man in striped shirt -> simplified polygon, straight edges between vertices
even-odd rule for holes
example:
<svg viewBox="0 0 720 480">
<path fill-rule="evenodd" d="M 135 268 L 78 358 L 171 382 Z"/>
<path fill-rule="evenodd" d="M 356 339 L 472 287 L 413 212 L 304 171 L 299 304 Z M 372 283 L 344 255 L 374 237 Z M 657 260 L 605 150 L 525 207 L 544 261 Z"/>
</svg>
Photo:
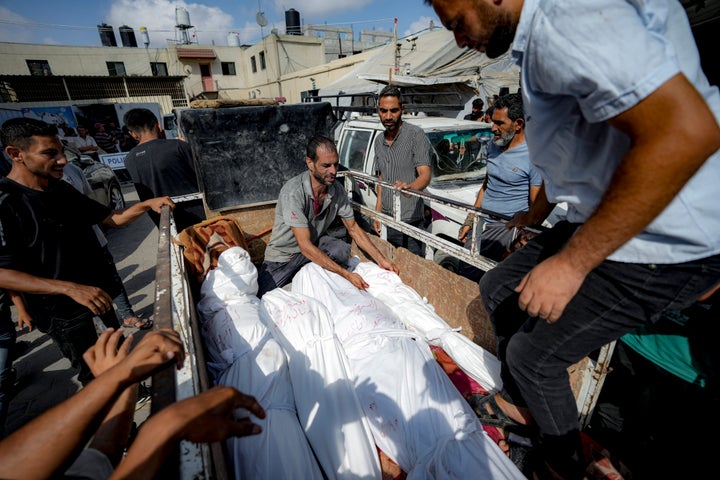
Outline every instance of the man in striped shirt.
<svg viewBox="0 0 720 480">
<path fill-rule="evenodd" d="M 429 141 L 421 128 L 402 121 L 402 114 L 404 109 L 400 89 L 392 85 L 388 85 L 379 93 L 378 114 L 385 128 L 383 135 L 378 135 L 375 141 L 375 170 L 380 179 L 393 184 L 395 189 L 405 189 L 422 190 L 426 188 L 431 178 Z M 424 203 L 421 198 L 409 195 L 401 195 L 401 220 L 418 228 L 424 228 Z M 394 229 L 387 228 L 387 240 L 396 247 L 403 247 L 420 256 L 424 256 L 424 246 L 422 242 Z M 378 185 L 376 211 L 393 216 L 393 192 Z M 379 221 L 374 221 L 374 227 L 379 235 L 381 226 Z"/>
</svg>

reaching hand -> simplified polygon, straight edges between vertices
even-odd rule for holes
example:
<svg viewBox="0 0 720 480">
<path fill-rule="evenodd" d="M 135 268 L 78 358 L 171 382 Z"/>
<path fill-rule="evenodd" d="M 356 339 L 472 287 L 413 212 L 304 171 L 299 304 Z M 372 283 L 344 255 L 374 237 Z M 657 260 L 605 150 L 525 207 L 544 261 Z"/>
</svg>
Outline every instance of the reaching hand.
<svg viewBox="0 0 720 480">
<path fill-rule="evenodd" d="M 33 331 L 32 321 L 32 317 L 26 312 L 18 312 L 17 323 L 20 330 L 24 329 L 26 325 L 29 331 Z"/>
<path fill-rule="evenodd" d="M 184 346 L 179 334 L 175 331 L 170 329 L 159 329 L 147 333 L 142 339 L 122 361 L 118 361 L 112 370 L 118 374 L 125 382 L 132 383 L 142 380 L 155 372 L 165 367 L 173 361 L 178 369 L 182 367 L 184 360 Z M 128 341 L 124 343 L 132 343 Z"/>
<path fill-rule="evenodd" d="M 231 387 L 217 386 L 201 394 L 181 401 L 167 408 L 167 413 L 171 418 L 170 422 L 177 422 L 181 426 L 177 437 L 198 443 L 220 441 L 230 437 L 239 437 L 261 433 L 261 427 L 253 423 L 249 417 L 238 418 L 234 416 L 237 409 L 245 409 L 258 418 L 265 418 L 265 412 L 253 396 L 246 395 Z"/>
<path fill-rule="evenodd" d="M 385 270 L 391 271 L 397 274 L 399 274 L 399 269 L 394 263 L 389 260 L 383 258 L 378 261 L 378 265 Z"/>
<path fill-rule="evenodd" d="M 515 290 L 519 293 L 518 306 L 532 317 L 538 317 L 552 323 L 558 320 L 567 305 L 579 290 L 587 274 L 580 272 L 559 253 L 549 258 L 540 263 L 527 273 Z"/>
<path fill-rule="evenodd" d="M 360 290 L 364 291 L 370 286 L 365 281 L 359 274 L 351 272 L 347 272 L 346 279 L 356 287 Z"/>
<path fill-rule="evenodd" d="M 379 236 L 381 233 L 382 226 L 380 221 L 376 220 L 374 220 L 373 223 L 373 227 L 375 231 Z"/>
<path fill-rule="evenodd" d="M 74 284 L 63 293 L 65 293 L 78 303 L 87 307 L 93 314 L 98 315 L 108 312 L 113 305 L 111 297 L 104 291 L 98 287 Z"/>
<path fill-rule="evenodd" d="M 138 435 L 123 459 L 109 479 L 155 479 L 163 462 L 176 446 L 178 441 L 183 439 L 194 442 L 215 442 L 224 440 L 230 437 L 239 437 L 258 434 L 262 431 L 260 426 L 254 423 L 247 417 L 235 417 L 237 409 L 245 409 L 260 419 L 265 418 L 265 412 L 254 397 L 242 393 L 231 387 L 219 386 L 198 395 L 170 405 L 145 421 L 139 431 Z"/>
<path fill-rule="evenodd" d="M 470 233 L 471 227 L 467 225 L 462 225 L 459 231 L 458 238 L 463 243 L 466 241 L 469 231 Z"/>
<path fill-rule="evenodd" d="M 101 333 L 94 346 L 90 348 L 83 354 L 83 358 L 89 367 L 95 377 L 115 366 L 127 356 L 132 342 L 131 334 L 118 349 L 119 342 L 123 337 L 124 328 L 116 330 L 109 328 Z"/>
<path fill-rule="evenodd" d="M 146 204 L 154 211 L 157 213 L 161 213 L 162 207 L 168 205 L 172 211 L 176 206 L 169 196 L 165 196 L 163 197 L 158 197 L 146 200 Z"/>
</svg>

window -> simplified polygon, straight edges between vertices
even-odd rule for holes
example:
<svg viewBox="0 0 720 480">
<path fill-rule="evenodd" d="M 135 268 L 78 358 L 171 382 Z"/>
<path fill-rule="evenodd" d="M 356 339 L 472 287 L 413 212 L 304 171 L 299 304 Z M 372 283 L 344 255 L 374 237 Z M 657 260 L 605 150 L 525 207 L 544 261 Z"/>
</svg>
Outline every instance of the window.
<svg viewBox="0 0 720 480">
<path fill-rule="evenodd" d="M 260 67 L 263 70 L 267 69 L 266 68 L 265 55 L 264 51 L 259 53 Z"/>
<path fill-rule="evenodd" d="M 126 76 L 126 72 L 125 67 L 123 62 L 106 62 L 108 70 L 110 76 Z"/>
<path fill-rule="evenodd" d="M 162 62 L 150 62 L 151 70 L 153 76 L 168 76 L 168 72 L 166 63 Z"/>
<path fill-rule="evenodd" d="M 26 60 L 31 75 L 36 76 L 51 76 L 52 74 L 47 60 Z"/>
<path fill-rule="evenodd" d="M 236 71 L 235 64 L 234 62 L 221 62 L 222 74 L 225 75 L 236 75 Z"/>
<path fill-rule="evenodd" d="M 251 60 L 251 67 L 252 73 L 257 73 L 257 67 L 256 60 L 255 56 L 252 56 L 250 60 Z"/>
<path fill-rule="evenodd" d="M 341 140 L 339 144 L 341 149 L 339 153 L 340 163 L 352 171 L 364 173 L 365 155 L 369 147 L 369 143 L 373 132 L 366 130 L 359 130 L 349 129 L 344 133 L 345 138 Z"/>
</svg>

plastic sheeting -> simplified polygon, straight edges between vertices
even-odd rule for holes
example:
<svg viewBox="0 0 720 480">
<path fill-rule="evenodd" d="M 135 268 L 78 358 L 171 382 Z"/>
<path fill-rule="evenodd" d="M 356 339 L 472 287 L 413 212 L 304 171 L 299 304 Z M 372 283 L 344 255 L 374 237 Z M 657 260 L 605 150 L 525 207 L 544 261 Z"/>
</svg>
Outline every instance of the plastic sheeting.
<svg viewBox="0 0 720 480">
<path fill-rule="evenodd" d="M 252 419 L 264 429 L 259 435 L 228 439 L 226 445 L 233 462 L 236 479 L 295 479 L 301 471 L 303 478 L 321 480 L 323 476 L 296 415 L 294 397 L 285 353 L 259 318 L 259 300 L 254 296 L 257 291 L 257 272 L 247 252 L 238 246 L 227 250 L 220 255 L 217 268 L 209 272 L 201 287 L 201 299 L 198 306 L 202 335 L 208 353 L 209 365 L 217 384 L 231 386 L 256 398 L 266 411 L 266 419 Z M 237 415 L 246 416 L 244 412 L 238 410 Z"/>
<path fill-rule="evenodd" d="M 358 399 L 369 420 L 376 444 L 408 474 L 408 479 L 525 478 L 513 463 L 485 433 L 475 414 L 436 362 L 427 344 L 405 328 L 396 315 L 388 307 L 368 293 L 360 291 L 343 278 L 314 264 L 308 264 L 297 273 L 292 284 L 292 291 L 316 298 L 327 307 L 335 322 L 336 335 L 340 338 L 348 358 Z"/>
<path fill-rule="evenodd" d="M 391 308 L 406 327 L 422 336 L 429 344 L 440 347 L 452 358 L 463 371 L 489 391 L 496 391 L 502 388 L 502 381 L 500 375 L 501 363 L 496 357 L 449 326 L 417 292 L 403 282 L 396 273 L 385 270 L 371 262 L 362 262 L 354 269 L 370 286 L 367 291 Z"/>
<path fill-rule="evenodd" d="M 376 447 L 366 418 L 355 394 L 353 384 L 349 379 L 348 362 L 341 345 L 333 331 L 333 322 L 326 308 L 316 300 L 280 289 L 276 289 L 265 294 L 262 299 L 261 315 L 264 321 L 273 326 L 274 335 L 287 351 L 290 369 L 300 421 L 320 463 L 330 479 L 380 479 L 382 475 Z"/>
</svg>

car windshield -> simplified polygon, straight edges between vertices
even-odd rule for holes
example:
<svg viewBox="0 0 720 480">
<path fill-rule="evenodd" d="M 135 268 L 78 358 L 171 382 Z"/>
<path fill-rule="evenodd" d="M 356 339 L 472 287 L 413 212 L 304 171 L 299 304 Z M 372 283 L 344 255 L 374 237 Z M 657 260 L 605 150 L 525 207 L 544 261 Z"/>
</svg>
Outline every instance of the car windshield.
<svg viewBox="0 0 720 480">
<path fill-rule="evenodd" d="M 487 146 L 494 136 L 489 128 L 476 128 L 478 129 L 465 130 L 430 132 L 427 135 L 431 145 L 431 157 L 432 183 L 460 180 L 477 180 L 485 176 L 487 155 Z"/>
</svg>

